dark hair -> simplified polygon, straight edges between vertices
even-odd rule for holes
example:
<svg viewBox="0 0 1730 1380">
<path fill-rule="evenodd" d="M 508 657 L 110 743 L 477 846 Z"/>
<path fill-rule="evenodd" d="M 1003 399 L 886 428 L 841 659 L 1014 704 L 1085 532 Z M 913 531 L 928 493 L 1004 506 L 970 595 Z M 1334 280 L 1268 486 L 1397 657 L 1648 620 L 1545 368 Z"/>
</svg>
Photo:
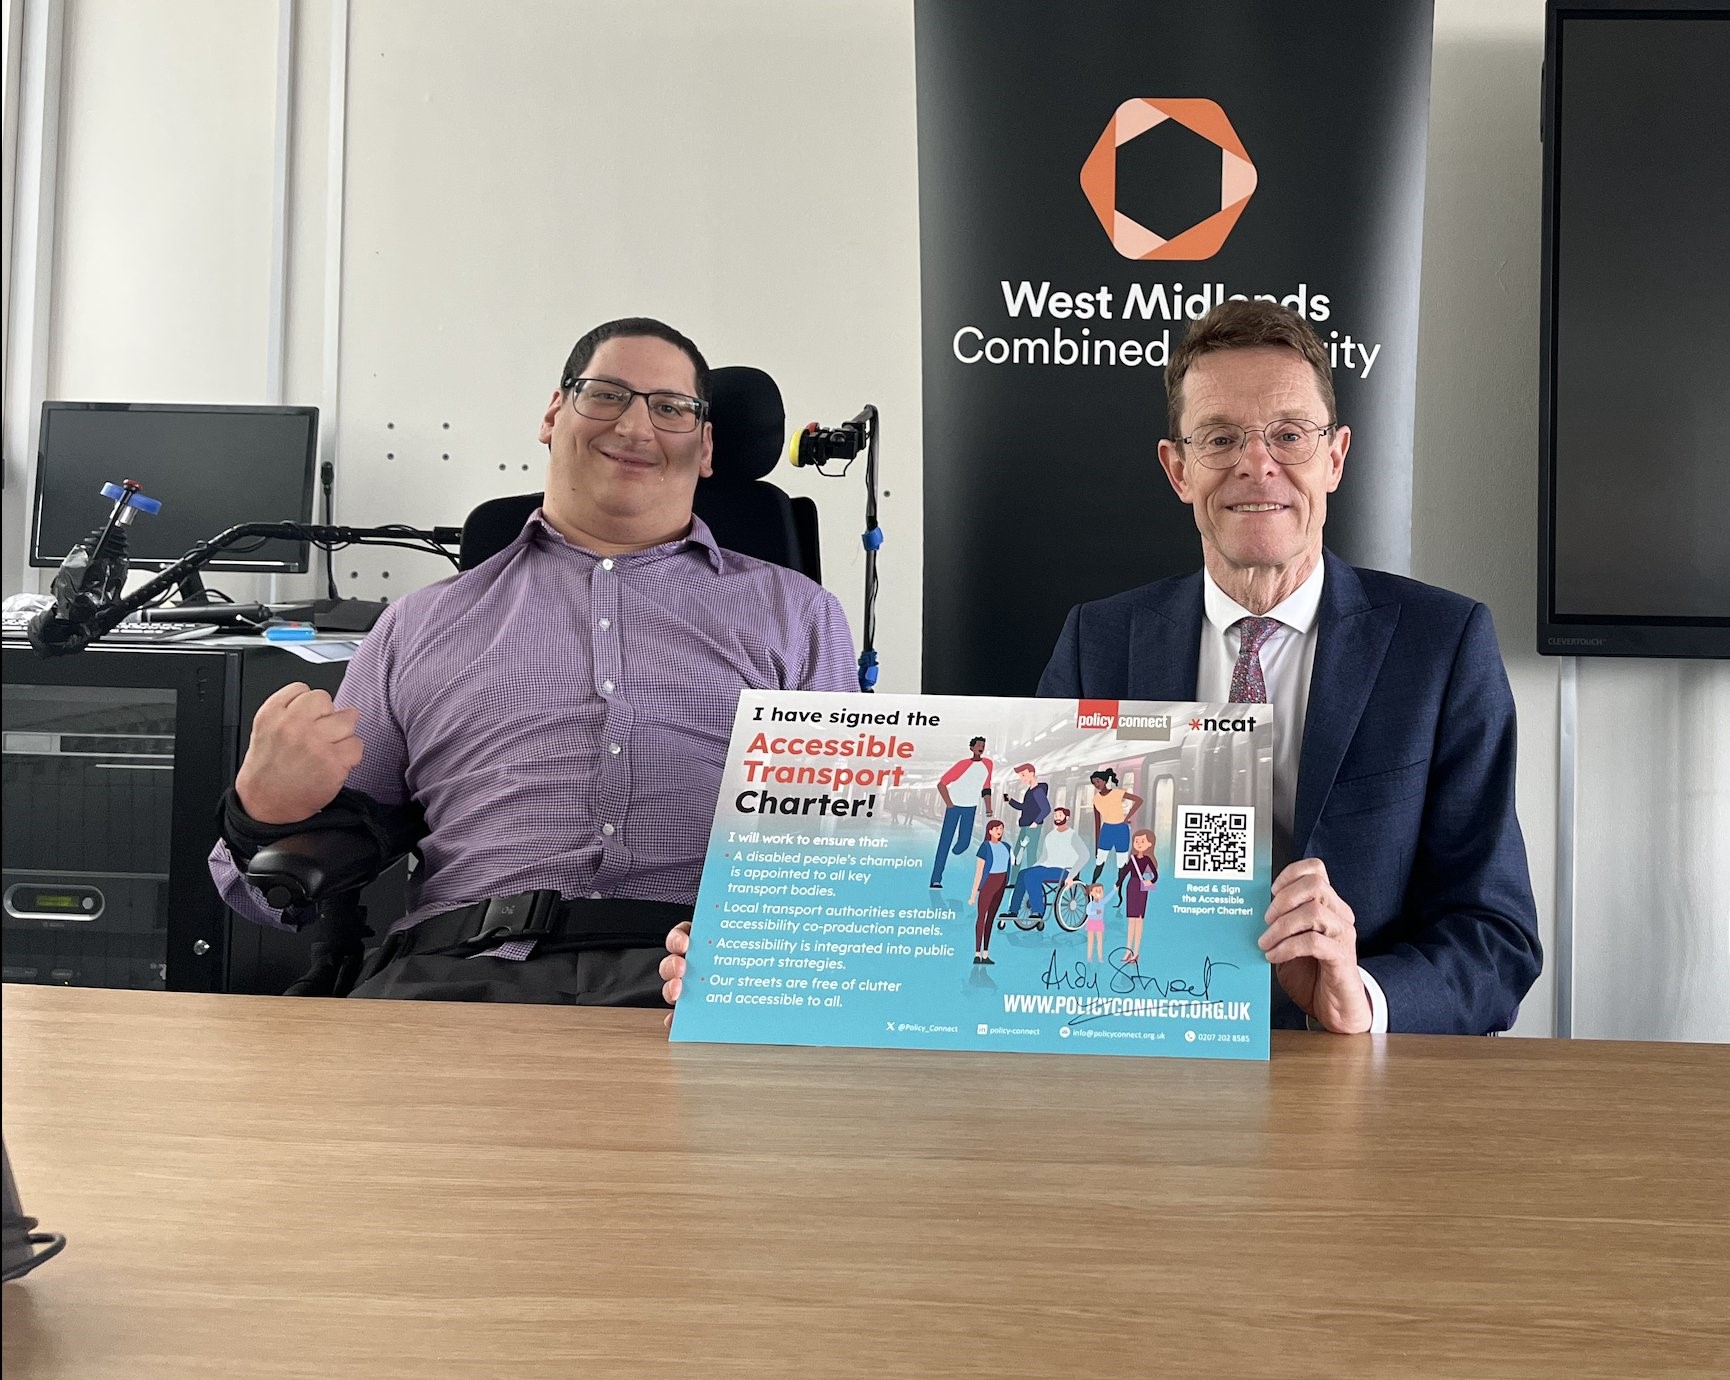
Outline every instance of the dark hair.
<svg viewBox="0 0 1730 1380">
<path fill-rule="evenodd" d="M 1182 343 L 1172 352 L 1164 374 L 1167 395 L 1169 439 L 1177 441 L 1182 434 L 1182 382 L 1189 368 L 1200 356 L 1217 351 L 1262 347 L 1284 347 L 1296 351 L 1313 369 L 1326 414 L 1323 424 L 1332 425 L 1337 419 L 1335 398 L 1327 349 L 1305 318 L 1274 300 L 1226 300 L 1191 325 Z"/>
<path fill-rule="evenodd" d="M 1089 781 L 1102 781 L 1114 786 L 1119 785 L 1119 780 L 1114 770 L 1109 768 L 1103 768 L 1090 774 Z"/>
<path fill-rule="evenodd" d="M 1054 820 L 1059 813 L 1064 816 L 1065 820 L 1072 818 L 1072 811 L 1067 807 L 1059 805 L 1053 808 L 1051 812 L 1051 816 Z"/>
<path fill-rule="evenodd" d="M 652 318 L 634 317 L 609 321 L 592 329 L 578 340 L 568 356 L 560 380 L 560 389 L 568 389 L 573 379 L 582 377 L 597 349 L 608 340 L 624 337 L 648 337 L 662 340 L 679 348 L 691 361 L 694 371 L 697 398 L 705 402 L 711 401 L 710 369 L 702 353 L 690 339 L 669 325 Z"/>
<path fill-rule="evenodd" d="M 992 829 L 996 828 L 1000 835 L 1005 831 L 1005 821 L 993 818 L 986 821 L 985 828 L 985 833 L 988 837 Z"/>
<path fill-rule="evenodd" d="M 977 743 L 983 744 L 986 740 L 983 735 L 973 737 L 968 740 L 968 747 L 970 748 Z"/>
</svg>

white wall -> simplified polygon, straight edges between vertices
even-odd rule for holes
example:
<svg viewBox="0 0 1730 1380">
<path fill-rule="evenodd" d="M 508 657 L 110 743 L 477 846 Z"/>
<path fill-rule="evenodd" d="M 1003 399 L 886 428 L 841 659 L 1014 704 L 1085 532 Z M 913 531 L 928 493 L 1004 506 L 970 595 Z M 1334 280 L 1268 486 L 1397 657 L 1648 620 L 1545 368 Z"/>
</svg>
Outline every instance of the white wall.
<svg viewBox="0 0 1730 1380">
<path fill-rule="evenodd" d="M 1539 909 L 1547 965 L 1521 1011 L 1520 1032 L 1550 1034 L 1554 1000 L 1557 737 L 1557 661 L 1535 654 L 1538 319 L 1542 150 L 1538 135 L 1543 26 L 1542 0 L 1437 0 L 1420 312 L 1413 510 L 1413 576 L 1480 598 L 1491 607 L 1519 709 L 1521 749 L 1516 793 Z"/>
<path fill-rule="evenodd" d="M 892 4 L 810 4 L 789 0 L 477 6 L 461 1 L 358 0 L 351 13 L 338 497 L 351 521 L 454 522 L 484 497 L 541 488 L 545 457 L 534 432 L 574 339 L 591 325 L 621 315 L 658 315 L 689 333 L 713 364 L 754 363 L 778 379 L 794 421 L 838 422 L 875 401 L 885 414 L 881 645 L 887 690 L 918 686 L 919 398 L 917 225 L 911 7 Z M 776 481 L 821 505 L 826 583 L 842 596 L 857 633 L 861 606 L 863 494 L 859 466 L 845 482 L 781 468 Z M 344 559 L 378 595 L 436 575 L 432 560 L 363 550 Z"/>
<path fill-rule="evenodd" d="M 17 144 L 11 133 L 17 128 L 20 106 L 20 68 L 23 10 L 22 0 L 5 0 L 0 15 L 0 105 L 3 109 L 3 126 L 7 134 L 0 144 L 0 218 L 6 230 L 0 249 L 0 282 L 6 283 L 10 294 L 14 236 L 12 232 L 17 165 Z M 7 350 L 10 342 L 10 319 L 3 324 Z"/>
<path fill-rule="evenodd" d="M 1730 1041 L 1730 664 L 1695 662 L 1644 663 L 1608 660 L 1582 664 L 1580 693 L 1581 777 L 1578 833 L 1580 858 L 1575 943 L 1576 997 L 1574 1033 L 1589 1037 Z"/>
<path fill-rule="evenodd" d="M 1482 599 L 1492 608 L 1520 713 L 1519 810 L 1529 849 L 1548 962 L 1515 1027 L 1520 1033 L 1550 1033 L 1555 1005 L 1559 659 L 1536 655 L 1537 385 L 1542 149 L 1538 135 L 1544 14 L 1541 0 L 1437 0 L 1422 287 L 1414 488 L 1413 574 Z M 1608 1037 L 1730 1040 L 1730 773 L 1730 664 L 1580 658 L 1579 681 L 1574 1034 Z"/>
<path fill-rule="evenodd" d="M 44 221 L 54 232 L 36 251 L 52 260 L 39 305 L 50 319 L 35 367 L 41 391 L 9 388 L 6 400 L 6 591 L 43 586 L 49 573 L 21 569 L 34 460 L 35 419 L 42 398 L 155 401 L 256 402 L 266 401 L 277 7 L 264 1 L 184 0 L 147 5 L 121 0 L 66 0 L 42 7 L 63 11 L 52 193 Z M 222 585 L 243 599 L 258 593 L 256 579 L 227 577 Z M 37 213 L 34 189 L 19 192 L 20 213 Z M 31 345 L 9 333 L 9 355 Z M 17 359 L 8 359 L 7 382 L 20 378 Z M 93 494 L 93 526 L 103 513 Z M 13 320 L 21 304 L 8 293 Z"/>
<path fill-rule="evenodd" d="M 34 4 L 28 14 L 23 0 L 5 0 L 3 123 L 0 128 L 0 159 L 4 166 L 3 226 L 4 340 L 0 424 L 4 500 L 0 507 L 0 590 L 13 591 L 23 569 L 28 490 L 25 459 L 35 444 L 32 417 L 46 370 L 49 282 L 47 241 L 51 240 L 54 163 L 51 152 L 57 142 L 58 96 L 62 19 L 57 3 Z"/>
<path fill-rule="evenodd" d="M 79 0 L 68 5 L 61 132 L 62 179 L 57 221 L 55 310 L 48 375 L 50 397 L 215 402 L 259 400 L 264 383 L 271 227 L 271 150 L 276 33 L 274 5 L 216 0 L 174 0 L 172 25 L 163 23 L 164 7 L 117 0 Z"/>
<path fill-rule="evenodd" d="M 917 689 L 920 607 L 919 333 L 912 18 L 907 0 L 541 0 L 482 7 L 455 0 L 303 0 L 295 7 L 286 398 L 329 408 L 342 521 L 453 522 L 484 496 L 541 487 L 534 424 L 574 336 L 606 317 L 644 311 L 681 325 L 719 362 L 755 362 L 779 378 L 794 422 L 843 419 L 871 400 L 885 413 L 881 646 L 886 690 Z M 276 0 L 68 0 L 49 382 L 56 396 L 263 400 L 278 7 Z M 1483 599 L 1494 611 L 1522 719 L 1519 801 L 1548 950 L 1554 953 L 1559 662 L 1533 652 L 1542 0 L 1437 0 L 1414 474 L 1413 573 Z M 1708 841 L 1730 836 L 1730 666 L 1581 662 L 1580 1032 L 1730 1039 L 1721 993 L 1730 981 L 1730 884 Z M 782 469 L 778 482 L 819 499 L 826 575 L 858 627 L 862 487 Z M 430 557 L 362 552 L 338 566 L 349 592 L 390 596 L 440 574 Z M 19 565 L 21 459 L 8 453 L 5 589 L 37 584 Z M 1549 1033 L 1555 994 L 1549 969 L 1522 1011 L 1520 1033 Z M 1693 963 L 1694 979 L 1654 977 L 1637 997 L 1615 979 L 1631 965 L 1662 975 Z M 7 437 L 37 400 L 7 396 Z M 1629 717 L 1657 731 L 1631 737 Z"/>
</svg>

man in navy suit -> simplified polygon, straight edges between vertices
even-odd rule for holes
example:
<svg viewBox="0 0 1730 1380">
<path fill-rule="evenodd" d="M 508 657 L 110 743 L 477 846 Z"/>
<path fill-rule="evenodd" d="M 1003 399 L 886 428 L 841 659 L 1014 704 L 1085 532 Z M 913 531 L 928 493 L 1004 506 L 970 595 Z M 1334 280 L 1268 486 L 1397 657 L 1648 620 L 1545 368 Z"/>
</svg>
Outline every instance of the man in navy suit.
<svg viewBox="0 0 1730 1380">
<path fill-rule="evenodd" d="M 1535 909 L 1514 801 L 1516 712 L 1486 606 L 1399 576 L 1351 567 L 1322 546 L 1327 498 L 1340 484 L 1351 431 L 1337 420 L 1327 351 L 1305 320 L 1277 303 L 1235 300 L 1196 322 L 1166 367 L 1169 437 L 1159 443 L 1159 461 L 1179 498 L 1193 508 L 1206 568 L 1071 610 L 1038 690 L 1044 696 L 1183 701 L 1268 700 L 1276 709 L 1273 896 L 1260 944 L 1275 969 L 1274 1026 L 1314 1024 L 1341 1033 L 1396 1031 L 1482 1033 L 1509 1028 L 1542 963 Z"/>
</svg>

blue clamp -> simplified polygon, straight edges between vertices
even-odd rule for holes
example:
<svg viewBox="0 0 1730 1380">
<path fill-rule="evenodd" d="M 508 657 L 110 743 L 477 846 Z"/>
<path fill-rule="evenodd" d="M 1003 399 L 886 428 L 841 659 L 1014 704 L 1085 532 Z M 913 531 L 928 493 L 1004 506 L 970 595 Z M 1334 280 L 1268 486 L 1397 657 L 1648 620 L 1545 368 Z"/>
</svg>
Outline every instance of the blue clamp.
<svg viewBox="0 0 1730 1380">
<path fill-rule="evenodd" d="M 875 527 L 862 534 L 862 543 L 865 550 L 869 552 L 877 551 L 882 547 L 884 540 L 884 530 L 880 527 Z"/>
<path fill-rule="evenodd" d="M 315 630 L 312 625 L 302 622 L 292 622 L 266 626 L 263 630 L 264 639 L 272 642 L 311 641 L 315 639 Z"/>
<path fill-rule="evenodd" d="M 147 515 L 158 514 L 162 505 L 160 501 L 150 498 L 133 489 L 130 493 L 130 506 Z M 101 487 L 101 495 L 109 500 L 119 502 L 127 498 L 129 491 L 121 485 L 110 482 Z"/>
<path fill-rule="evenodd" d="M 860 689 L 865 693 L 871 693 L 877 681 L 879 673 L 878 658 L 876 650 L 867 650 L 860 655 L 858 677 Z"/>
</svg>

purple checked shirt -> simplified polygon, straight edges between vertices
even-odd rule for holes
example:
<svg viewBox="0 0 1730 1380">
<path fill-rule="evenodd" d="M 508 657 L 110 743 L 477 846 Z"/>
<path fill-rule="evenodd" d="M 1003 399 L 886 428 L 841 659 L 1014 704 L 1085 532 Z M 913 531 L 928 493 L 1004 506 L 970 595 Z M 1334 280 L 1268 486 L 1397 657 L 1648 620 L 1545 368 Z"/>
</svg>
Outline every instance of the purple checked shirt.
<svg viewBox="0 0 1730 1380">
<path fill-rule="evenodd" d="M 695 899 L 740 689 L 857 690 L 854 649 L 842 609 L 834 595 L 796 572 L 719 548 L 700 518 L 684 540 L 608 558 L 568 543 L 536 513 L 511 545 L 481 565 L 392 602 L 349 665 L 335 703 L 356 708 L 364 756 L 346 783 L 385 804 L 420 801 L 429 829 L 402 926 L 483 899 L 554 887 L 567 897 L 621 897 L 689 903 Z M 211 854 L 211 874 L 228 905 L 259 923 L 282 926 L 282 917 L 244 880 L 220 841 Z"/>
</svg>

